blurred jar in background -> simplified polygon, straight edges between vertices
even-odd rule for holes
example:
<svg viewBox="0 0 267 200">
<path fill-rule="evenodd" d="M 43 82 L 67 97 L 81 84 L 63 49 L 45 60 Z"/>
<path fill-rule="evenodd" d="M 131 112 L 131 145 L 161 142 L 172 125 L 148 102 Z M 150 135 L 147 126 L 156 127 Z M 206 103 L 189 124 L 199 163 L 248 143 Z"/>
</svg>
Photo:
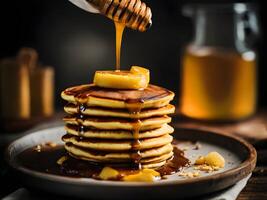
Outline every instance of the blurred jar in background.
<svg viewBox="0 0 267 200">
<path fill-rule="evenodd" d="M 188 45 L 185 50 L 182 58 L 181 81 L 181 87 L 180 109 L 182 114 L 191 118 L 206 120 L 226 121 L 231 120 L 238 120 L 246 118 L 252 115 L 256 111 L 257 93 L 257 77 L 256 52 L 252 49 L 252 45 L 255 40 L 258 33 L 258 25 L 255 10 L 251 5 L 238 3 L 238 4 L 197 5 L 185 6 L 183 10 L 184 14 L 193 18 L 195 25 L 195 34 L 193 42 Z"/>
<path fill-rule="evenodd" d="M 48 66 L 44 66 L 40 64 L 38 59 L 39 55 L 35 49 L 25 47 L 20 49 L 16 58 L 17 62 L 23 67 L 28 68 L 29 72 L 29 79 L 30 81 L 28 86 L 30 89 L 30 103 L 31 117 L 49 117 L 53 115 L 54 111 L 54 69 Z"/>
<path fill-rule="evenodd" d="M 38 54 L 36 50 L 31 48 L 24 48 L 26 47 L 20 49 L 20 50 L 15 58 L 7 58 L 0 60 L 0 119 L 2 123 L 0 123 L 0 130 L 3 130 L 7 132 L 13 132 L 25 130 L 40 122 L 51 117 L 54 113 L 54 69 L 51 67 L 41 65 L 38 60 Z"/>
<path fill-rule="evenodd" d="M 29 85 L 30 83 L 29 70 L 26 66 L 22 66 L 15 61 L 15 59 L 7 58 L 0 61 L 0 98 L 1 96 L 0 103 L 0 118 L 2 123 L 4 119 L 29 119 L 31 114 L 30 103 L 30 90 Z"/>
</svg>

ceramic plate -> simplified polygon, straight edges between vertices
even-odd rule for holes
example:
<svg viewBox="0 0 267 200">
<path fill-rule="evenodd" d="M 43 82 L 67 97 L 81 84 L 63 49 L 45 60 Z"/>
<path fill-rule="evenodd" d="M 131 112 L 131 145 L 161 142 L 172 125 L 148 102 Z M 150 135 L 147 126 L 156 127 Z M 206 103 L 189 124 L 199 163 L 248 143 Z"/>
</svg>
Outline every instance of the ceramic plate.
<svg viewBox="0 0 267 200">
<path fill-rule="evenodd" d="M 54 175 L 46 173 L 42 173 L 28 169 L 20 165 L 16 159 L 17 155 L 26 149 L 40 144 L 52 141 L 62 145 L 61 137 L 65 132 L 63 127 L 57 127 L 34 132 L 15 141 L 7 148 L 7 160 L 11 167 L 15 169 L 19 174 L 26 186 L 61 195 L 83 198 L 98 199 L 138 199 L 142 198 L 149 199 L 161 199 L 165 198 L 170 199 L 174 199 L 197 196 L 221 190 L 234 184 L 251 173 L 255 166 L 256 162 L 256 151 L 250 144 L 236 137 L 221 133 L 194 129 L 176 129 L 173 135 L 175 139 L 180 141 L 177 145 L 179 148 L 185 150 L 185 156 L 193 162 L 200 155 L 204 155 L 211 151 L 217 151 L 226 159 L 226 165 L 224 169 L 210 173 L 201 172 L 201 176 L 194 178 L 184 178 L 175 174 L 168 176 L 167 180 L 163 180 L 153 183 L 142 183 L 124 182 L 102 181 L 86 178 L 73 178 Z M 182 169 L 185 171 L 192 171 L 191 167 Z"/>
</svg>

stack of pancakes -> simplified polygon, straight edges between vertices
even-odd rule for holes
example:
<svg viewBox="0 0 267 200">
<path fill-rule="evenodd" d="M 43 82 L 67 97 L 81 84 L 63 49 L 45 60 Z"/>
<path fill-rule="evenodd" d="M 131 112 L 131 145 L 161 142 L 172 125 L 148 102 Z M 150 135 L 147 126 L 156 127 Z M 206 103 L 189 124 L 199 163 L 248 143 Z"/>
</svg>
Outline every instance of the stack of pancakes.
<svg viewBox="0 0 267 200">
<path fill-rule="evenodd" d="M 76 158 L 90 161 L 98 163 L 121 164 L 137 164 L 143 168 L 156 168 L 165 164 L 173 155 L 171 142 L 173 138 L 170 134 L 173 132 L 173 128 L 167 124 L 172 120 L 166 115 L 174 112 L 174 106 L 168 103 L 174 98 L 174 93 L 158 86 L 150 85 L 143 90 L 127 90 L 102 88 L 92 85 L 81 85 L 75 87 L 69 88 L 62 92 L 61 97 L 69 103 L 63 108 L 68 115 L 64 119 L 66 124 L 65 127 L 67 134 L 62 138 L 65 143 L 65 148 L 70 155 Z"/>
</svg>

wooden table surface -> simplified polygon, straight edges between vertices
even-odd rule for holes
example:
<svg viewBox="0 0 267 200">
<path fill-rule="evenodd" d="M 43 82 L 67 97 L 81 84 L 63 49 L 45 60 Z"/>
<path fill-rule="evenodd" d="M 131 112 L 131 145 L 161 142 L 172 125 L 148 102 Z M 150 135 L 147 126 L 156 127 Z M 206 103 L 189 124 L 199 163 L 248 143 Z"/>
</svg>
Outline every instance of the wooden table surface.
<svg viewBox="0 0 267 200">
<path fill-rule="evenodd" d="M 258 157 L 257 161 L 257 165 L 251 177 L 246 186 L 242 191 L 236 200 L 267 200 L 267 110 L 263 110 L 259 112 L 254 116 L 248 119 L 240 122 L 230 123 L 213 123 L 201 122 L 183 118 L 178 114 L 174 117 L 173 123 L 175 127 L 198 128 L 217 131 L 222 131 L 226 133 L 233 134 L 241 137 L 252 143 L 257 150 Z"/>
</svg>

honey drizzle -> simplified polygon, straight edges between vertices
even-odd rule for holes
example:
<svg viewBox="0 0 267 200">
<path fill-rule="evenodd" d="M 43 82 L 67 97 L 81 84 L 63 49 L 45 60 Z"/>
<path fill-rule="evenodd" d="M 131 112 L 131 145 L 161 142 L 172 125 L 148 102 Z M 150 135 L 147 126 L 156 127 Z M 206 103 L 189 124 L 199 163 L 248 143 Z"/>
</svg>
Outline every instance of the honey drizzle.
<svg viewBox="0 0 267 200">
<path fill-rule="evenodd" d="M 140 160 L 141 162 L 141 153 L 140 151 L 141 143 L 139 139 L 139 135 L 142 124 L 142 123 L 139 116 L 142 109 L 143 108 L 144 100 L 140 99 L 138 101 L 129 99 L 125 101 L 127 110 L 128 110 L 130 114 L 134 115 L 138 116 L 137 117 L 134 124 L 133 123 L 132 131 L 133 137 L 133 141 L 131 144 L 131 157 L 133 161 L 134 167 L 134 168 L 141 169 L 142 167 Z M 78 102 L 77 111 L 77 118 L 76 120 L 78 124 L 78 133 L 80 137 L 84 137 L 84 131 L 85 127 L 83 125 L 84 114 L 82 113 L 85 111 L 86 107 L 85 103 L 78 99 L 82 96 L 82 93 L 79 93 L 75 95 L 76 102 Z M 87 97 L 89 98 L 90 94 L 87 93 Z"/>
<path fill-rule="evenodd" d="M 141 111 L 142 110 L 144 101 L 142 99 L 138 101 L 134 101 L 128 100 L 126 102 L 126 106 L 130 114 L 131 113 L 133 115 L 137 115 L 137 118 L 132 128 L 133 128 L 132 135 L 133 133 L 133 141 L 131 145 L 131 149 L 132 153 L 131 156 L 135 168 L 140 169 L 142 168 L 141 162 L 140 162 L 142 157 L 141 156 L 140 147 L 141 149 L 141 143 L 139 139 L 140 137 L 139 135 L 142 124 L 142 123 L 139 116 Z"/>
<path fill-rule="evenodd" d="M 116 36 L 116 70 L 120 71 L 120 67 L 121 51 L 121 46 L 123 33 L 125 28 L 125 24 L 121 23 L 115 21 L 114 24 L 115 22 Z"/>
<path fill-rule="evenodd" d="M 85 117 L 83 113 L 86 109 L 86 102 L 83 101 L 85 100 L 80 100 L 83 93 L 77 93 L 74 97 L 77 103 L 77 114 L 76 121 L 78 124 L 78 135 L 81 137 L 83 137 L 84 134 L 84 130 L 85 128 L 83 124 L 84 117 Z M 87 94 L 88 99 L 90 95 L 91 94 Z"/>
<path fill-rule="evenodd" d="M 83 121 L 84 117 L 83 111 L 87 108 L 83 105 L 85 104 L 78 104 L 77 110 L 78 116 L 77 114 L 77 118 L 76 120 L 78 124 L 78 135 L 82 137 L 84 134 L 84 129 L 85 129 L 83 125 Z"/>
<path fill-rule="evenodd" d="M 137 119 L 133 126 L 133 141 L 131 145 L 131 148 L 132 152 L 131 157 L 133 161 L 136 168 L 141 169 L 142 167 L 140 162 L 142 157 L 141 158 L 140 146 L 141 148 L 141 143 L 139 139 L 139 135 L 140 129 L 142 124 L 140 119 Z"/>
</svg>

